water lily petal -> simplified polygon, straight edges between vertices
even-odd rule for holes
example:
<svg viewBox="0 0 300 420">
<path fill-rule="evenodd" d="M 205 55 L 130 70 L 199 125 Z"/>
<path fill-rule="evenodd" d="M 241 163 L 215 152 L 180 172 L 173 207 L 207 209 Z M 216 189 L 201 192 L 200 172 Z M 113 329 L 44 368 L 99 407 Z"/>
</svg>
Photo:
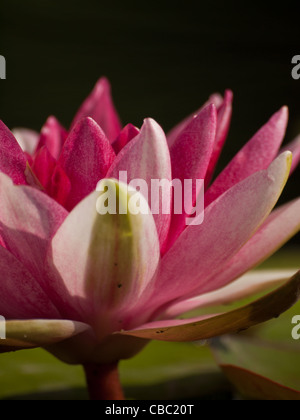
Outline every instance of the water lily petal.
<svg viewBox="0 0 300 420">
<path fill-rule="evenodd" d="M 226 305 L 269 289 L 291 278 L 295 271 L 296 270 L 258 270 L 246 274 L 237 280 L 224 287 L 212 292 L 195 297 L 172 305 L 165 311 L 163 316 L 168 317 L 175 317 L 198 308 L 202 308 L 217 305 Z"/>
<path fill-rule="evenodd" d="M 213 276 L 209 282 L 209 286 L 210 290 L 215 290 L 236 279 L 248 271 L 257 266 L 278 250 L 296 234 L 300 231 L 300 198 L 273 211 L 253 237 L 247 243 L 219 272 Z"/>
<path fill-rule="evenodd" d="M 215 142 L 213 152 L 210 160 L 205 179 L 205 187 L 207 187 L 211 181 L 222 150 L 228 134 L 230 126 L 232 114 L 232 110 L 233 94 L 231 90 L 227 90 L 224 96 L 224 100 L 217 110 L 217 129 Z"/>
<path fill-rule="evenodd" d="M 67 137 L 68 133 L 54 116 L 50 116 L 47 120 L 41 131 L 41 134 L 38 146 L 38 150 L 43 147 L 46 146 L 48 150 L 53 157 L 56 161 L 59 157 L 64 143 Z"/>
<path fill-rule="evenodd" d="M 122 128 L 119 118 L 112 101 L 111 92 L 111 88 L 109 82 L 106 78 L 101 78 L 97 83 L 94 89 L 87 99 L 84 102 L 78 111 L 72 124 L 72 128 L 82 119 L 86 117 L 91 117 L 98 123 L 108 138 L 112 143 L 117 138 Z"/>
<path fill-rule="evenodd" d="M 285 152 L 276 159 L 267 170 L 258 172 L 233 187 L 220 197 L 206 209 L 204 223 L 197 226 L 192 224 L 185 230 L 174 245 L 163 257 L 159 275 L 157 277 L 157 289 L 164 291 L 156 298 L 166 302 L 192 292 L 203 293 L 211 290 L 208 280 L 218 273 L 231 257 L 236 254 L 262 224 L 276 203 L 288 178 L 292 158 L 290 152 Z M 182 248 L 189 251 L 183 253 Z"/>
<path fill-rule="evenodd" d="M 51 179 L 51 185 L 49 195 L 65 208 L 68 208 L 68 202 L 70 195 L 72 186 L 69 178 L 66 174 L 64 170 L 58 162 L 52 174 Z"/>
<path fill-rule="evenodd" d="M 71 190 L 65 207 L 70 210 L 89 194 L 96 189 L 97 183 L 106 176 L 108 170 L 116 156 L 109 141 L 106 137 L 104 133 L 95 121 L 91 118 L 85 118 L 79 122 L 75 126 L 71 132 L 65 143 L 58 163 L 64 171 L 71 183 Z"/>
<path fill-rule="evenodd" d="M 95 313 L 99 316 L 106 311 L 110 314 L 117 313 L 130 309 L 140 297 L 148 285 L 154 274 L 159 260 L 159 244 L 153 216 L 149 211 L 146 201 L 140 193 L 128 191 L 126 184 L 120 184 L 112 180 L 104 180 L 99 184 L 98 189 L 104 191 L 106 187 L 111 188 L 112 193 L 111 198 L 116 197 L 116 214 L 112 214 L 112 208 L 108 214 L 99 214 L 106 209 L 103 193 L 94 192 L 79 204 L 69 215 L 53 239 L 49 257 L 49 264 L 53 265 L 62 278 L 70 296 L 70 301 L 78 307 L 84 316 L 89 316 L 94 313 L 92 322 L 98 322 Z M 132 194 L 136 197 L 143 207 L 148 209 L 148 214 L 131 214 L 128 208 Z M 119 205 L 123 210 L 124 214 L 119 214 Z M 100 327 L 104 330 L 107 326 L 103 325 Z"/>
<path fill-rule="evenodd" d="M 0 340 L 0 352 L 20 350 L 30 348 L 50 346 L 77 335 L 89 329 L 88 325 L 83 323 L 67 320 L 55 320 L 33 319 L 35 320 L 10 321 L 6 321 L 6 340 Z"/>
<path fill-rule="evenodd" d="M 169 147 L 170 148 L 172 147 L 177 138 L 187 126 L 194 118 L 197 115 L 206 107 L 212 104 L 214 104 L 218 110 L 222 105 L 223 101 L 223 97 L 220 94 L 216 93 L 212 95 L 211 95 L 207 102 L 199 109 L 187 117 L 172 129 L 167 135 L 167 139 Z"/>
<path fill-rule="evenodd" d="M 11 131 L 6 127 L 2 121 L 0 121 L 0 171 L 8 176 L 12 179 L 15 184 L 22 185 L 27 185 L 26 176 L 26 166 L 27 160 L 25 155 Z"/>
<path fill-rule="evenodd" d="M 39 181 L 46 191 L 51 194 L 52 179 L 53 173 L 56 167 L 56 161 L 46 146 L 42 146 L 37 152 L 32 165 L 32 169 L 34 173 L 37 177 Z"/>
<path fill-rule="evenodd" d="M 295 171 L 299 164 L 300 160 L 300 134 L 298 137 L 284 147 L 281 152 L 289 151 L 293 154 L 293 158 L 291 170 L 291 173 Z"/>
<path fill-rule="evenodd" d="M 124 127 L 117 138 L 112 145 L 113 148 L 116 154 L 117 154 L 134 138 L 140 133 L 140 130 L 131 124 L 128 124 L 128 125 Z"/>
<path fill-rule="evenodd" d="M 12 130 L 12 133 L 16 139 L 23 151 L 28 153 L 29 155 L 33 155 L 37 147 L 40 138 L 40 134 L 38 132 L 25 128 L 16 128 Z"/>
<path fill-rule="evenodd" d="M 0 314 L 7 319 L 50 318 L 60 318 L 60 314 L 38 282 L 28 271 L 19 260 L 15 257 L 6 249 L 0 246 L 0 270 L 1 274 L 0 289 Z"/>
<path fill-rule="evenodd" d="M 267 168 L 277 155 L 285 134 L 288 118 L 288 107 L 284 107 L 274 115 L 267 124 L 262 127 L 255 135 L 238 153 L 235 157 L 217 178 L 205 195 L 206 206 L 208 205 L 223 193 L 234 185 L 256 172 Z"/>
<path fill-rule="evenodd" d="M 200 321 L 190 320 L 186 319 L 184 324 L 180 319 L 177 326 L 165 326 L 165 321 L 162 321 L 161 327 L 158 321 L 153 329 L 150 322 L 150 326 L 144 325 L 139 328 L 128 331 L 122 331 L 117 334 L 126 335 L 147 339 L 153 339 L 161 341 L 191 341 L 204 340 L 228 334 L 236 333 L 279 316 L 283 312 L 290 308 L 299 300 L 300 294 L 300 271 L 296 275 L 285 284 L 266 296 L 243 307 L 217 316 L 213 316 Z"/>
<path fill-rule="evenodd" d="M 203 184 L 196 187 L 196 180 L 202 180 L 205 178 L 213 149 L 215 141 L 217 124 L 217 115 L 215 106 L 213 104 L 203 109 L 197 116 L 196 115 L 179 135 L 170 150 L 172 166 L 172 175 L 173 179 L 179 179 L 183 184 L 185 180 L 193 180 L 192 197 L 190 204 L 190 208 L 180 214 L 173 214 L 168 241 L 168 248 L 174 243 L 186 226 L 186 218 L 191 215 L 194 206 Z M 185 201 L 182 196 L 182 203 Z"/>
<path fill-rule="evenodd" d="M 42 282 L 43 277 L 44 262 L 49 242 L 68 213 L 56 202 L 40 191 L 34 188 L 26 186 L 14 186 L 10 178 L 3 174 L 0 174 L 0 188 L 2 192 L 0 207 L 0 228 L 1 236 L 7 249 L 23 263 L 31 274 Z M 45 283 L 43 287 L 48 287 Z"/>
<path fill-rule="evenodd" d="M 163 245 L 167 237 L 169 229 L 171 217 L 171 195 L 169 200 L 167 194 L 170 189 L 166 192 L 163 201 L 165 209 L 164 211 L 158 206 L 160 197 L 156 194 L 153 199 L 151 195 L 153 180 L 167 180 L 169 183 L 172 179 L 170 155 L 165 135 L 160 126 L 153 119 L 146 119 L 139 135 L 132 140 L 118 155 L 108 172 L 107 177 L 110 178 L 120 179 L 120 171 L 127 171 L 127 181 L 128 185 L 132 180 L 140 179 L 145 181 L 148 189 L 148 199 L 149 205 L 152 210 L 157 206 L 158 210 L 154 216 L 154 218 L 159 236 L 161 245 Z"/>
</svg>

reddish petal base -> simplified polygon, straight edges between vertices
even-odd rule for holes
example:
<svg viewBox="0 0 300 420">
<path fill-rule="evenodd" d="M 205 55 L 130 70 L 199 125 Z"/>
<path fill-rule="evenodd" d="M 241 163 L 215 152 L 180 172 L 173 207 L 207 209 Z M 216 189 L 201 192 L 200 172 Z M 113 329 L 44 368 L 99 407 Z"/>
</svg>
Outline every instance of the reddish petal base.
<svg viewBox="0 0 300 420">
<path fill-rule="evenodd" d="M 84 365 L 84 368 L 88 387 L 89 393 L 91 400 L 125 400 L 121 384 L 120 383 L 118 368 L 118 363 L 112 363 L 114 364 L 100 365 L 92 364 Z"/>
</svg>

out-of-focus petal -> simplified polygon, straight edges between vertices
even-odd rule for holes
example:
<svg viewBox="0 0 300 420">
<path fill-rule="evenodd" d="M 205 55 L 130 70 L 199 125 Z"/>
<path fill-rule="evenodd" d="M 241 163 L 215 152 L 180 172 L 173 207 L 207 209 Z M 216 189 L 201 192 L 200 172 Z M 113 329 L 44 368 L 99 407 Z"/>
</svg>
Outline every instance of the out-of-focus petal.
<svg viewBox="0 0 300 420">
<path fill-rule="evenodd" d="M 205 202 L 207 206 L 223 193 L 234 185 L 256 172 L 267 168 L 277 155 L 285 134 L 288 118 L 288 107 L 284 107 L 276 113 L 272 117 L 238 153 L 225 169 L 221 173 L 207 192 L 205 196 Z"/>
<path fill-rule="evenodd" d="M 94 89 L 87 99 L 84 102 L 77 113 L 71 127 L 73 127 L 82 119 L 86 117 L 91 117 L 98 123 L 111 143 L 117 138 L 122 128 L 119 118 L 114 106 L 111 95 L 111 88 L 109 82 L 106 78 L 101 78 L 97 83 Z"/>
<path fill-rule="evenodd" d="M 158 233 L 161 245 L 163 245 L 167 237 L 169 229 L 171 217 L 171 192 L 170 183 L 172 179 L 170 155 L 165 135 L 160 126 L 153 119 L 146 119 L 139 135 L 132 140 L 118 155 L 108 172 L 107 177 L 118 179 L 120 178 L 120 172 L 126 171 L 127 180 L 125 182 L 129 183 L 134 180 L 144 180 L 146 183 L 148 197 L 146 197 L 152 210 Z M 166 189 L 163 193 L 163 198 L 161 199 L 160 191 L 156 194 L 150 194 L 157 190 L 152 187 L 154 180 L 167 180 Z M 159 206 L 162 202 L 164 206 L 164 210 Z M 156 206 L 158 211 L 153 211 Z"/>
<path fill-rule="evenodd" d="M 58 163 L 64 171 L 71 183 L 71 190 L 65 207 L 70 210 L 89 194 L 96 189 L 97 183 L 106 176 L 108 170 L 116 156 L 109 141 L 97 123 L 91 118 L 84 118 L 74 127 L 65 143 Z"/>
</svg>

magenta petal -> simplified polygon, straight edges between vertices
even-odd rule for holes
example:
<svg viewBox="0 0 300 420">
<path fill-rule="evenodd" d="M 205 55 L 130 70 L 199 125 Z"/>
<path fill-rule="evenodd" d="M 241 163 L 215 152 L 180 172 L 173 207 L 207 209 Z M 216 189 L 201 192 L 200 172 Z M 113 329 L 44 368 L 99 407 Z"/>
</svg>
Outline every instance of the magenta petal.
<svg viewBox="0 0 300 420">
<path fill-rule="evenodd" d="M 288 118 L 288 107 L 284 107 L 274 115 L 267 124 L 262 127 L 255 135 L 234 158 L 218 177 L 205 195 L 205 201 L 207 206 L 223 193 L 234 185 L 256 172 L 267 168 L 277 155 L 285 134 Z"/>
<path fill-rule="evenodd" d="M 124 127 L 117 138 L 112 145 L 113 148 L 116 154 L 117 154 L 134 138 L 140 133 L 139 129 L 132 125 L 133 124 L 128 124 L 128 125 Z"/>
<path fill-rule="evenodd" d="M 43 146 L 37 153 L 32 164 L 32 168 L 39 181 L 48 193 L 51 191 L 51 179 L 56 166 L 56 161 L 53 157 L 48 150 L 46 146 Z"/>
<path fill-rule="evenodd" d="M 6 127 L 2 121 L 0 121 L 0 171 L 8 176 L 12 179 L 15 184 L 22 185 L 26 185 L 27 184 L 25 172 L 26 172 L 26 157 L 24 153 L 13 135 L 10 130 Z"/>
<path fill-rule="evenodd" d="M 218 109 L 217 128 L 216 137 L 213 151 L 207 172 L 205 180 L 205 186 L 209 185 L 211 180 L 225 142 L 228 134 L 231 120 L 232 112 L 233 93 L 229 89 L 225 93 L 224 100 L 221 105 Z"/>
<path fill-rule="evenodd" d="M 0 247 L 0 270 L 1 274 L 0 291 L 0 313 L 7 319 L 18 319 L 43 318 L 47 319 L 52 318 L 60 318 L 60 314 L 51 301 L 45 292 L 39 284 L 20 262 L 20 261 L 4 248 Z"/>
<path fill-rule="evenodd" d="M 54 159 L 58 159 L 60 155 L 64 142 L 66 139 L 68 134 L 66 130 L 60 124 L 55 117 L 51 116 L 46 122 L 41 131 L 41 135 L 40 140 L 38 145 L 38 149 L 43 148 L 41 147 L 46 146 L 48 150 Z"/>
<path fill-rule="evenodd" d="M 167 136 L 167 140 L 170 149 L 172 147 L 178 137 L 188 125 L 193 120 L 195 116 L 199 114 L 203 109 L 212 104 L 214 104 L 218 110 L 220 108 L 223 102 L 223 97 L 219 94 L 213 94 L 203 106 L 192 114 L 187 117 L 170 131 Z"/>
<path fill-rule="evenodd" d="M 57 203 L 42 192 L 34 188 L 26 186 L 17 186 L 13 185 L 11 180 L 4 174 L 0 174 L 0 188 L 2 192 L 2 196 L 0 206 L 0 217 L 1 235 L 7 249 L 16 257 L 21 261 L 32 275 L 39 280 L 43 281 L 44 262 L 49 242 L 67 215 L 67 212 Z"/>
<path fill-rule="evenodd" d="M 107 177 L 112 178 L 119 179 L 121 171 L 127 171 L 127 180 L 122 181 L 129 184 L 131 181 L 139 179 L 146 181 L 148 188 L 148 197 L 146 197 L 152 210 L 157 202 L 155 197 L 152 201 L 151 194 L 151 186 L 152 180 L 167 180 L 170 182 L 172 177 L 171 172 L 171 164 L 169 151 L 165 135 L 161 127 L 153 119 L 146 119 L 139 135 L 128 144 L 118 155 L 113 164 L 108 172 Z M 160 244 L 163 245 L 167 237 L 169 229 L 171 217 L 170 213 L 171 203 L 171 199 L 164 197 L 165 215 L 160 207 L 158 214 L 153 214 L 160 240 Z"/>
<path fill-rule="evenodd" d="M 98 123 L 106 135 L 108 139 L 112 142 L 116 139 L 120 132 L 122 127 L 117 113 L 114 106 L 111 95 L 111 88 L 109 82 L 106 78 L 101 78 L 97 83 L 94 89 L 87 99 L 86 99 L 77 113 L 71 127 L 73 127 L 82 119 L 86 117 L 91 117 Z"/>
<path fill-rule="evenodd" d="M 80 202 L 85 197 L 95 190 L 98 182 L 106 176 L 108 170 L 115 158 L 115 154 L 109 141 L 106 137 L 104 133 L 95 121 L 91 118 L 84 118 L 74 127 L 65 143 L 58 163 L 64 171 L 71 183 L 71 190 L 65 207 L 70 210 Z"/>
<path fill-rule="evenodd" d="M 51 182 L 49 195 L 64 207 L 68 209 L 68 200 L 70 195 L 71 189 L 71 184 L 70 180 L 63 169 L 60 164 L 57 164 L 55 169 L 51 178 Z"/>
<path fill-rule="evenodd" d="M 196 188 L 196 180 L 201 180 L 205 179 L 206 174 L 215 142 L 217 119 L 216 109 L 214 105 L 210 105 L 202 110 L 188 125 L 179 136 L 171 148 L 170 152 L 172 165 L 172 175 L 173 179 L 180 179 L 184 184 L 184 180 L 193 180 L 194 182 L 192 194 L 193 202 L 188 212 L 190 217 L 192 208 L 195 205 L 197 197 L 203 185 Z M 186 228 L 186 221 L 187 215 L 184 211 L 182 214 L 173 214 L 168 243 L 168 248 L 172 245 L 181 233 Z"/>
</svg>

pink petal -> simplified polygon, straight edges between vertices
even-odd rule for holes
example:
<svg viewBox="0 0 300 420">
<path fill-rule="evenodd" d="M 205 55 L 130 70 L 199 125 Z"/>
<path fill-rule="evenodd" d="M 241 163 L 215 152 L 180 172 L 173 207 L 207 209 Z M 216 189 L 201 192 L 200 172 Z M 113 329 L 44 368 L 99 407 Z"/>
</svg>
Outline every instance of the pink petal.
<svg viewBox="0 0 300 420">
<path fill-rule="evenodd" d="M 108 170 L 115 158 L 115 154 L 108 140 L 103 132 L 96 122 L 91 118 L 84 118 L 74 127 L 65 143 L 59 160 L 59 164 L 64 171 L 71 183 L 71 190 L 66 205 L 67 209 L 71 209 L 81 201 L 86 196 L 96 189 L 97 183 L 106 176 Z"/>
<path fill-rule="evenodd" d="M 281 152 L 290 151 L 293 155 L 293 159 L 292 164 L 291 173 L 295 171 L 299 164 L 300 160 L 300 134 L 296 139 L 284 147 L 281 151 Z"/>
<path fill-rule="evenodd" d="M 207 187 L 211 181 L 216 166 L 228 134 L 232 115 L 232 109 L 233 95 L 232 91 L 228 90 L 225 93 L 224 100 L 218 109 L 218 113 L 217 128 L 216 137 L 215 141 L 214 148 L 206 175 L 205 182 L 205 187 Z"/>
<path fill-rule="evenodd" d="M 47 147 L 43 145 L 36 154 L 34 161 L 32 165 L 32 169 L 34 173 L 37 177 L 39 181 L 48 193 L 50 193 L 53 173 L 56 167 L 56 161 L 50 153 Z"/>
<path fill-rule="evenodd" d="M 61 165 L 57 164 L 52 175 L 50 185 L 49 195 L 53 198 L 60 204 L 68 210 L 69 206 L 68 202 L 71 191 L 71 182 Z"/>
<path fill-rule="evenodd" d="M 193 201 L 188 213 L 176 214 L 172 215 L 172 221 L 168 241 L 168 248 L 174 243 L 186 226 L 186 218 L 191 215 L 192 209 L 203 185 L 196 188 L 196 180 L 201 180 L 205 178 L 215 141 L 217 122 L 217 115 L 215 105 L 210 105 L 202 110 L 188 125 L 177 138 L 170 151 L 172 166 L 172 175 L 173 179 L 180 179 L 183 185 L 184 180 L 194 180 L 192 193 Z"/>
<path fill-rule="evenodd" d="M 39 141 L 40 135 L 36 132 L 32 130 L 24 128 L 16 128 L 12 130 L 13 134 L 23 151 L 28 153 L 29 155 L 33 155 L 37 147 Z"/>
<path fill-rule="evenodd" d="M 209 290 L 214 290 L 225 285 L 230 282 L 236 279 L 248 271 L 264 261 L 278 250 L 296 234 L 300 231 L 300 198 L 277 209 L 268 217 L 264 223 L 256 233 L 238 253 L 216 274 L 209 280 Z"/>
<path fill-rule="evenodd" d="M 66 139 L 68 134 L 66 130 L 60 124 L 55 117 L 51 116 L 48 119 L 42 129 L 40 139 L 38 146 L 38 150 L 44 146 L 46 146 L 48 150 L 53 157 L 56 161 L 59 157 L 64 143 Z"/>
<path fill-rule="evenodd" d="M 284 107 L 274 115 L 267 124 L 260 129 L 256 134 L 235 157 L 218 177 L 207 192 L 205 196 L 206 205 L 208 205 L 223 193 L 237 183 L 241 181 L 259 170 L 266 169 L 278 154 L 279 149 L 285 134 L 288 118 L 288 107 Z"/>
<path fill-rule="evenodd" d="M 77 113 L 71 127 L 73 127 L 82 119 L 86 117 L 91 117 L 98 123 L 111 143 L 117 138 L 122 128 L 119 118 L 112 101 L 110 84 L 106 78 L 101 78 L 97 83 L 94 89 L 90 95 L 85 101 Z"/>
<path fill-rule="evenodd" d="M 222 106 L 223 101 L 223 97 L 219 94 L 213 94 L 209 99 L 202 107 L 186 118 L 176 126 L 168 133 L 167 138 L 168 144 L 170 149 L 172 147 L 178 137 L 183 131 L 191 122 L 194 118 L 197 115 L 205 108 L 210 105 L 213 104 L 215 105 L 217 109 Z"/>
<path fill-rule="evenodd" d="M 147 182 L 148 190 L 148 201 L 151 209 L 155 208 L 158 200 L 158 197 L 151 198 L 151 188 L 152 180 L 167 180 L 170 182 L 172 178 L 170 156 L 165 134 L 159 125 L 153 119 L 146 119 L 139 135 L 132 140 L 118 155 L 108 172 L 107 177 L 118 179 L 120 178 L 120 171 L 126 171 L 128 185 L 132 180 L 141 179 Z M 169 229 L 171 216 L 170 217 L 171 199 L 168 201 L 168 197 L 164 197 L 165 213 L 160 209 L 159 214 L 153 214 L 159 236 L 161 245 L 163 245 L 167 237 Z"/>
<path fill-rule="evenodd" d="M 60 318 L 60 314 L 40 285 L 20 262 L 20 261 L 4 248 L 0 247 L 0 270 L 1 274 L 0 291 L 0 313 L 7 319 L 19 319 L 42 318 L 48 319 L 51 318 Z"/>
<path fill-rule="evenodd" d="M 109 330 L 120 327 L 120 321 L 125 322 L 124 316 L 139 300 L 154 275 L 159 259 L 159 244 L 152 213 L 133 215 L 128 210 L 126 214 L 106 214 L 102 215 L 97 212 L 99 199 L 102 195 L 98 192 L 94 192 L 81 202 L 69 215 L 53 239 L 48 262 L 49 266 L 55 269 L 62 279 L 70 297 L 69 302 L 87 319 L 99 328 L 99 334 L 107 334 Z M 127 207 L 127 186 L 111 180 L 103 180 L 100 185 L 116 185 L 117 202 Z M 142 202 L 146 200 L 136 191 Z M 52 284 L 55 290 L 61 286 Z"/>
<path fill-rule="evenodd" d="M 117 154 L 134 138 L 140 133 L 139 129 L 132 125 L 133 124 L 128 124 L 128 125 L 124 127 L 117 138 L 112 145 L 113 148 L 116 154 Z"/>
<path fill-rule="evenodd" d="M 207 316 L 199 320 L 195 319 L 189 319 L 177 321 L 156 321 L 154 329 L 152 323 L 146 324 L 138 328 L 125 331 L 121 331 L 115 334 L 116 336 L 125 335 L 146 339 L 153 339 L 163 341 L 167 341 L 182 342 L 204 340 L 229 334 L 235 334 L 267 321 L 278 316 L 292 307 L 299 301 L 300 283 L 300 271 L 294 275 L 294 276 L 281 286 L 272 292 L 253 302 L 247 305 L 234 310 L 223 313 L 217 316 Z"/>
<path fill-rule="evenodd" d="M 291 154 L 287 152 L 278 157 L 270 166 L 268 170 L 258 172 L 230 189 L 206 209 L 204 223 L 198 226 L 190 225 L 182 234 L 174 245 L 163 258 L 160 271 L 157 277 L 156 288 L 161 291 L 159 295 L 155 296 L 155 302 L 167 302 L 194 292 L 198 294 L 208 290 L 208 280 L 221 270 L 233 255 L 237 253 L 264 221 L 276 203 L 286 183 L 291 164 Z"/>
<path fill-rule="evenodd" d="M 35 188 L 24 186 L 14 186 L 11 180 L 5 174 L 0 174 L 0 188 L 2 192 L 0 204 L 0 217 L 1 235 L 7 249 L 17 258 L 22 262 L 30 273 L 41 282 L 43 281 L 44 262 L 49 242 L 67 215 L 67 212 L 53 200 L 43 193 Z"/>
<path fill-rule="evenodd" d="M 175 317 L 198 308 L 209 307 L 219 305 L 228 305 L 266 290 L 285 282 L 295 274 L 295 270 L 259 270 L 246 274 L 237 280 L 222 288 L 215 291 L 173 304 L 167 309 L 163 315 L 163 317 Z"/>
<path fill-rule="evenodd" d="M 1 120 L 0 123 L 0 171 L 8 176 L 12 179 L 15 184 L 27 184 L 25 173 L 26 169 L 26 164 L 27 160 L 25 155 L 14 136 Z"/>
</svg>

